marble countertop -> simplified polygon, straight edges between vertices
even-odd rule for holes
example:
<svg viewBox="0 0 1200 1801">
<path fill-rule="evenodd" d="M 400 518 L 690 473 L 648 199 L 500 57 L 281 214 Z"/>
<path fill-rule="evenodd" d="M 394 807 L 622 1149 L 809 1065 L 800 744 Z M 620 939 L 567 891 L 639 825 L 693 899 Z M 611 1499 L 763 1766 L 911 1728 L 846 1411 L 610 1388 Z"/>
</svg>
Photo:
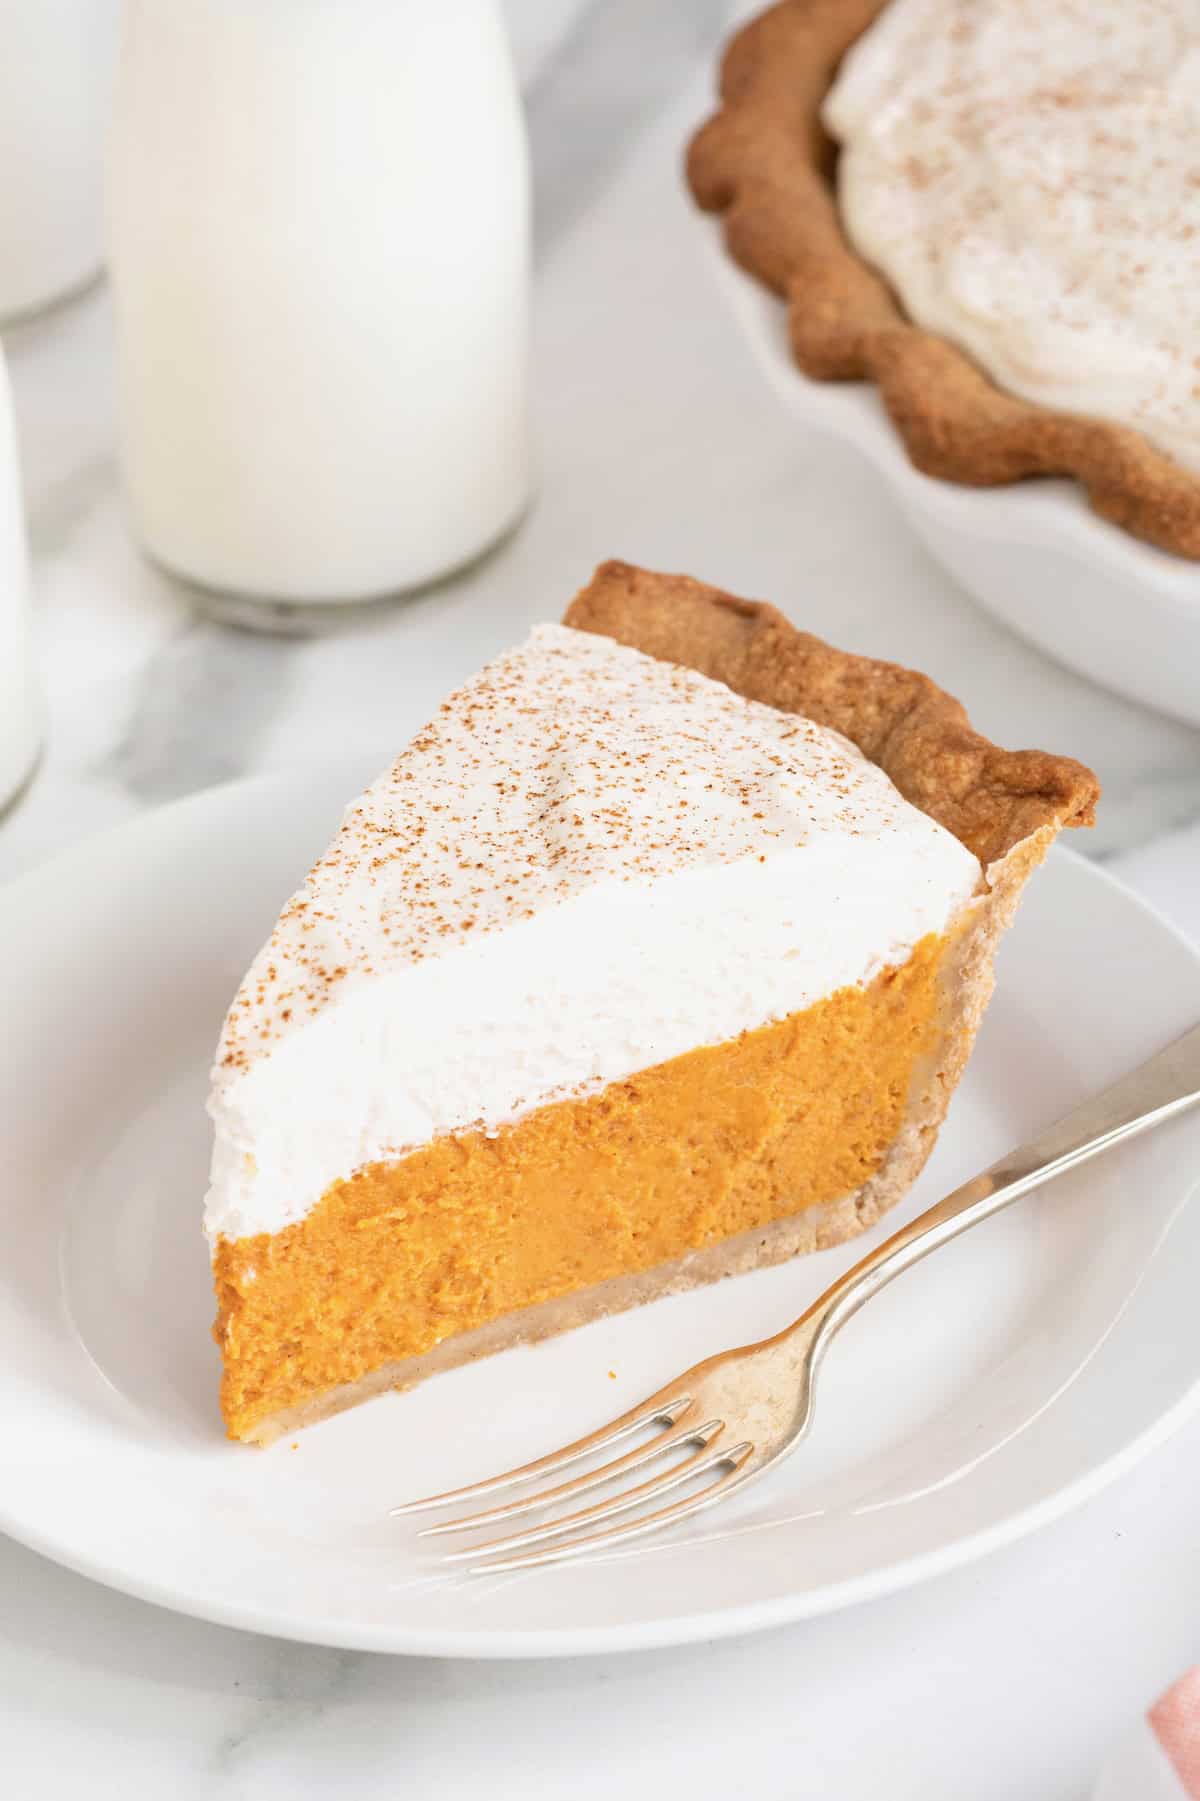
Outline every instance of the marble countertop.
<svg viewBox="0 0 1200 1801">
<path fill-rule="evenodd" d="M 968 700 L 978 725 L 1001 740 L 1070 750 L 1099 769 L 1107 795 L 1088 854 L 1114 862 L 1199 933 L 1200 834 L 1167 835 L 1200 821 L 1200 733 L 1123 702 L 1052 664 L 975 609 L 910 536 L 872 472 L 846 449 L 801 435 L 753 368 L 716 290 L 679 184 L 680 145 L 707 102 L 712 56 L 734 10 L 720 0 L 544 0 L 511 8 L 534 143 L 538 210 L 536 379 L 542 470 L 537 503 L 519 532 L 491 559 L 457 580 L 336 637 L 294 641 L 252 636 L 195 620 L 181 591 L 141 560 L 125 525 L 114 454 L 110 312 L 104 288 L 5 337 L 16 399 L 38 593 L 41 662 L 51 710 L 47 752 L 32 789 L 0 827 L 0 880 L 87 834 L 205 785 L 355 747 L 386 753 L 451 683 L 561 606 L 605 555 L 688 572 L 779 603 L 798 621 L 846 646 L 915 663 Z M 87 1795 L 231 1801 L 236 1797 L 475 1795 L 647 1793 L 669 1775 L 697 1794 L 869 1796 L 1067 1801 L 1084 1793 L 1115 1730 L 1200 1652 L 1200 1569 L 1193 1543 L 1200 1498 L 1200 1423 L 1194 1423 L 1111 1491 L 1031 1540 L 905 1596 L 739 1643 L 603 1660 L 506 1666 L 379 1658 L 289 1645 L 198 1624 L 101 1590 L 0 1538 L 0 1761 L 21 1801 Z"/>
</svg>

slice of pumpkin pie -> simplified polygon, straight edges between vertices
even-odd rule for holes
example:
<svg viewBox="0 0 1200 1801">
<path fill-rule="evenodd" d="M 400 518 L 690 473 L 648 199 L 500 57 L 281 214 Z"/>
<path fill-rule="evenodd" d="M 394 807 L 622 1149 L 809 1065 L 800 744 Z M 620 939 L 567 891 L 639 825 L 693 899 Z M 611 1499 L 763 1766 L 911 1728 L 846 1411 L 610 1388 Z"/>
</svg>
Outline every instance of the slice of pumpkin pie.
<svg viewBox="0 0 1200 1801">
<path fill-rule="evenodd" d="M 566 614 L 465 684 L 348 812 L 333 843 L 285 908 L 232 1005 L 219 1046 L 210 1104 L 217 1136 L 206 1218 L 216 1277 L 223 1413 L 231 1436 L 262 1443 L 380 1391 L 683 1288 L 838 1242 L 870 1224 L 905 1192 L 927 1158 L 990 992 L 992 953 L 1026 879 L 1062 826 L 1090 823 L 1097 787 L 1091 773 L 1065 757 L 1001 751 L 972 732 L 960 707 L 920 674 L 832 650 L 774 612 L 691 582 L 608 563 Z"/>
</svg>

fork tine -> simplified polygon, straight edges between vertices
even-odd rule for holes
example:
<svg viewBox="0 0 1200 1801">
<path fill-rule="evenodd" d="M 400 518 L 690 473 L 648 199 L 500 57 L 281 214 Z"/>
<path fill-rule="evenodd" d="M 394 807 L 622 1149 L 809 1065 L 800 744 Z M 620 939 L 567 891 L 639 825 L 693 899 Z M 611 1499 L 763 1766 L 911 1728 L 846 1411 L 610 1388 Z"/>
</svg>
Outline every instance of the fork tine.
<svg viewBox="0 0 1200 1801">
<path fill-rule="evenodd" d="M 567 1482 L 497 1506 L 423 1528 L 416 1536 L 423 1538 L 434 1537 L 497 1524 L 505 1519 L 565 1501 L 648 1463 L 673 1449 L 690 1442 L 696 1442 L 703 1446 L 722 1428 L 724 1422 L 714 1419 L 694 1427 L 683 1426 L 659 1435 L 647 1444 Z"/>
<path fill-rule="evenodd" d="M 497 1475 L 456 1489 L 404 1503 L 390 1509 L 391 1517 L 401 1516 L 480 1498 L 534 1477 L 552 1474 L 590 1454 L 605 1448 L 641 1428 L 657 1423 L 673 1426 L 683 1418 L 693 1403 L 690 1395 L 664 1389 L 595 1431 L 540 1458 Z"/>
<path fill-rule="evenodd" d="M 639 1519 L 557 1544 L 491 1558 L 470 1566 L 470 1574 L 495 1574 L 529 1569 L 563 1561 L 615 1546 L 634 1538 L 674 1525 L 714 1505 L 763 1472 L 770 1465 L 764 1464 L 747 1470 L 744 1466 L 754 1447 L 746 1442 L 711 1460 L 706 1467 L 737 1459 L 725 1475 L 696 1495 L 684 1498 Z M 486 1555 L 489 1546 L 477 1547 L 476 1555 Z"/>
<path fill-rule="evenodd" d="M 444 1560 L 449 1563 L 513 1552 L 551 1537 L 558 1537 L 628 1511 L 657 1496 L 663 1494 L 753 1448 L 748 1442 L 726 1450 L 710 1451 L 703 1447 L 665 1472 L 606 1500 L 557 1519 L 447 1556 Z"/>
</svg>

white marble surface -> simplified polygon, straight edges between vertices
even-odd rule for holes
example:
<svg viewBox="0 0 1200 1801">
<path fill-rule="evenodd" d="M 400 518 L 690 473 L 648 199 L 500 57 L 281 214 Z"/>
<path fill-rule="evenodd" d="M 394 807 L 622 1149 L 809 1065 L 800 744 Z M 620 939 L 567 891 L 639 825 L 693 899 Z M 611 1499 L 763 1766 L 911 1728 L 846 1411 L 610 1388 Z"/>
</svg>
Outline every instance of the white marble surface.
<svg viewBox="0 0 1200 1801">
<path fill-rule="evenodd" d="M 1001 739 L 1071 750 L 1099 769 L 1107 795 L 1090 851 L 1116 864 L 1200 936 L 1200 734 L 1131 706 L 1052 665 L 976 611 L 908 535 L 870 472 L 843 449 L 800 437 L 753 370 L 710 279 L 678 182 L 679 146 L 705 104 L 710 57 L 732 9 L 721 0 L 672 0 L 651 10 L 628 0 L 514 0 L 512 15 L 529 98 L 539 204 L 537 389 L 543 474 L 536 507 L 513 541 L 469 576 L 338 638 L 293 643 L 256 638 L 194 621 L 180 592 L 141 562 L 126 529 L 114 465 L 108 304 L 103 291 L 7 336 L 21 435 L 52 727 L 44 765 L 25 801 L 0 827 L 0 879 L 87 833 L 203 785 L 351 746 L 391 747 L 452 681 L 561 605 L 605 554 L 685 570 L 779 602 L 797 619 L 845 645 L 916 662 L 969 700 L 979 725 Z M 1119 1725 L 1200 1652 L 1200 1569 L 1193 1542 L 1200 1497 L 1200 1421 L 1106 1495 L 1029 1542 L 906 1596 L 734 1645 L 552 1665 L 455 1665 L 324 1652 L 205 1627 L 105 1592 L 0 1539 L 0 1785 L 19 1798 L 177 1796 L 179 1801 L 311 1796 L 641 1795 L 677 1778 L 692 1794 L 1063 1801 L 1083 1795 Z"/>
</svg>

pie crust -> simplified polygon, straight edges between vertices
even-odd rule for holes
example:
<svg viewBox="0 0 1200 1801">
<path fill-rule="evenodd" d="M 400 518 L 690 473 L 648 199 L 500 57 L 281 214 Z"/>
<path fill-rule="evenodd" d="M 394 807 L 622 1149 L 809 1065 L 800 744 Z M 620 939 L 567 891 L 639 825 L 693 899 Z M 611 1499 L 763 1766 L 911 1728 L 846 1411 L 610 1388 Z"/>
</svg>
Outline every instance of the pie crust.
<svg viewBox="0 0 1200 1801">
<path fill-rule="evenodd" d="M 844 652 L 797 628 L 774 606 L 743 599 L 687 577 L 653 573 L 616 560 L 604 563 L 569 608 L 563 623 L 613 638 L 647 654 L 696 669 L 750 699 L 803 715 L 844 735 L 884 771 L 906 799 L 946 827 L 987 867 L 1042 832 L 1092 824 L 1100 786 L 1092 771 L 1071 758 L 1035 750 L 1007 751 L 975 732 L 962 706 L 922 674 L 887 662 Z"/>
<path fill-rule="evenodd" d="M 888 0 L 783 0 L 739 30 L 726 49 L 721 68 L 720 109 L 693 137 L 687 156 L 687 180 L 700 207 L 723 216 L 726 245 L 735 261 L 787 301 L 791 350 L 800 369 L 817 380 L 873 380 L 915 466 L 930 475 L 968 486 L 998 486 L 1031 476 L 1070 475 L 1080 481 L 1092 510 L 1139 538 L 1188 558 L 1200 558 L 1200 478 L 1178 465 L 1133 428 L 1041 407 L 998 388 L 958 347 L 909 323 L 884 278 L 853 250 L 841 226 L 834 185 L 836 148 L 822 128 L 820 110 L 842 56 L 882 10 Z"/>
</svg>

